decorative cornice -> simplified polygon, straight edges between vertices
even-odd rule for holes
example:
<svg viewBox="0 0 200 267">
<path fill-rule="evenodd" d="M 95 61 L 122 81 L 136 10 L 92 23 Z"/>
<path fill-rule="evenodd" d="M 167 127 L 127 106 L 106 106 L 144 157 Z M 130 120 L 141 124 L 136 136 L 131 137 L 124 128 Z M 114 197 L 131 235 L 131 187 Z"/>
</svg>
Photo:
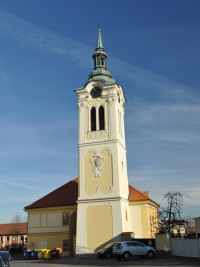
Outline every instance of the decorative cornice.
<svg viewBox="0 0 200 267">
<path fill-rule="evenodd" d="M 90 139 L 94 139 L 101 138 L 106 136 L 106 130 L 101 130 L 99 131 L 91 131 L 87 133 L 87 137 Z"/>
</svg>

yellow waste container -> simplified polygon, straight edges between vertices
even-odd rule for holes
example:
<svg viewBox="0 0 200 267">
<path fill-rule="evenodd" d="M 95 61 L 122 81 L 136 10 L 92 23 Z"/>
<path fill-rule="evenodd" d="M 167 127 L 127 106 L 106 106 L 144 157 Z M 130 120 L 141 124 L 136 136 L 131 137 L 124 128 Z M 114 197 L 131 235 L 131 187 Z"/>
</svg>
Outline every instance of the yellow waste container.
<svg viewBox="0 0 200 267">
<path fill-rule="evenodd" d="M 46 260 L 51 260 L 52 258 L 52 251 L 50 250 L 46 250 L 45 257 Z"/>
<path fill-rule="evenodd" d="M 44 255 L 43 250 L 45 249 L 39 249 L 38 252 L 38 259 L 44 259 Z"/>
<path fill-rule="evenodd" d="M 43 255 L 43 259 L 46 259 L 46 255 L 47 249 L 43 249 L 42 251 Z"/>
</svg>

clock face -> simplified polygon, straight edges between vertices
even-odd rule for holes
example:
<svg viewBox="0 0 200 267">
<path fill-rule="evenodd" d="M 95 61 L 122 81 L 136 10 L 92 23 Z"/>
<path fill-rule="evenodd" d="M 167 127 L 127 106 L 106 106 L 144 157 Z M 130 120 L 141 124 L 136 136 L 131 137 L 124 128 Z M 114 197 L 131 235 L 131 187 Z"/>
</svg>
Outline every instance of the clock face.
<svg viewBox="0 0 200 267">
<path fill-rule="evenodd" d="M 101 96 L 102 90 L 102 88 L 98 87 L 94 87 L 91 91 L 90 93 L 93 98 L 97 98 Z"/>
</svg>

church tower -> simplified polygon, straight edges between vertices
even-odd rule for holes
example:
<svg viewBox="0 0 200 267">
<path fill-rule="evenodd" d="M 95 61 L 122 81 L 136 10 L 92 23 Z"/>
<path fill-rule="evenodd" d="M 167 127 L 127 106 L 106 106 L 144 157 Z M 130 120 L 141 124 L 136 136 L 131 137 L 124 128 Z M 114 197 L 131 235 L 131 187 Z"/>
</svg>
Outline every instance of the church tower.
<svg viewBox="0 0 200 267">
<path fill-rule="evenodd" d="M 76 252 L 77 255 L 94 253 L 100 246 L 113 241 L 120 241 L 122 232 L 131 232 L 131 224 L 128 199 L 129 190 L 128 185 L 124 122 L 124 106 L 125 98 L 122 88 L 116 82 L 109 71 L 106 67 L 107 55 L 103 46 L 101 31 L 99 28 L 96 48 L 93 56 L 94 64 L 94 68 L 86 84 L 81 88 L 75 90 L 78 96 L 79 122 L 78 147 L 79 161 L 79 189 L 77 215 Z"/>
</svg>

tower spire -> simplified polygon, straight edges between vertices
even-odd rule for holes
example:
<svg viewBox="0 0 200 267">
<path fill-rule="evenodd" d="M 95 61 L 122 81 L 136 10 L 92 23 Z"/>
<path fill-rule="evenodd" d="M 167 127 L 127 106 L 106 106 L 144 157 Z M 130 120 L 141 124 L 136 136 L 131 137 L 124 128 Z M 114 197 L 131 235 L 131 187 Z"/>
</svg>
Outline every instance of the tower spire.
<svg viewBox="0 0 200 267">
<path fill-rule="evenodd" d="M 102 48 L 103 50 L 103 44 L 101 34 L 101 29 L 99 26 L 98 31 L 98 37 L 97 44 L 97 48 Z"/>
<path fill-rule="evenodd" d="M 92 57 L 93 57 L 94 63 L 94 68 L 92 72 L 89 77 L 89 82 L 94 81 L 100 81 L 106 84 L 112 84 L 116 83 L 112 76 L 108 69 L 107 71 L 106 65 L 107 55 L 103 46 L 103 44 L 101 32 L 101 28 L 99 26 L 98 31 L 97 45 L 95 51 Z"/>
</svg>

